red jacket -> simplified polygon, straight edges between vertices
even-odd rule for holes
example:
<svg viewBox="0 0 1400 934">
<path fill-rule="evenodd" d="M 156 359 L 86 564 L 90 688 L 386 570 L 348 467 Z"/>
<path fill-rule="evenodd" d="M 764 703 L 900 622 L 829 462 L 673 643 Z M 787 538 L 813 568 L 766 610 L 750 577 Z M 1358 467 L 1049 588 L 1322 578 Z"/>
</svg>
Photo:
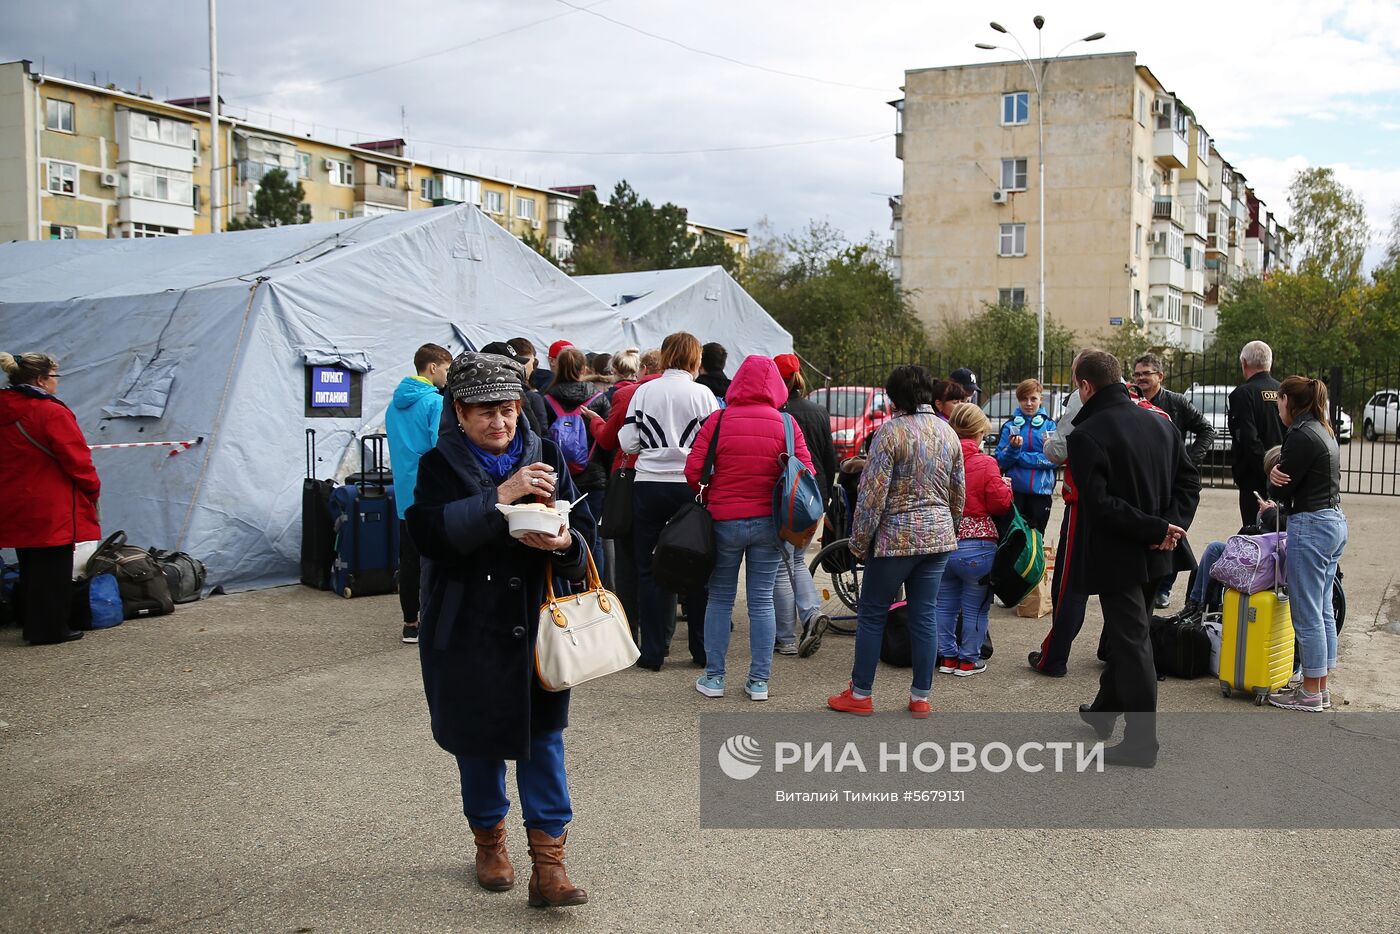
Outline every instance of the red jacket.
<svg viewBox="0 0 1400 934">
<path fill-rule="evenodd" d="M 1010 486 L 1004 480 L 995 457 L 982 452 L 978 440 L 963 438 L 961 442 L 964 459 L 965 485 L 966 495 L 963 513 L 964 519 L 1005 515 L 1012 506 L 1012 494 Z"/>
<path fill-rule="evenodd" d="M 698 490 L 700 474 L 716 428 L 722 417 L 714 475 L 707 493 L 707 505 L 716 521 L 772 516 L 774 488 L 780 475 L 779 455 L 786 451 L 784 417 L 777 409 L 787 401 L 787 389 L 772 358 L 751 355 L 743 360 L 726 394 L 726 408 L 709 416 L 699 431 L 686 461 L 685 474 L 690 485 Z M 811 470 L 812 461 L 802 432 L 794 421 L 794 453 Z"/>
<path fill-rule="evenodd" d="M 27 548 L 55 547 L 101 538 L 96 507 L 101 485 L 85 440 L 72 412 L 58 399 L 33 387 L 0 389 L 0 493 L 3 497 L 3 519 L 0 523 L 0 547 Z"/>
<path fill-rule="evenodd" d="M 637 381 L 627 381 L 618 383 L 610 401 L 611 407 L 610 414 L 605 423 L 591 433 L 599 447 L 609 451 L 619 451 L 618 434 L 625 421 L 630 400 L 640 385 L 657 378 L 661 374 L 650 374 Z M 638 455 L 620 454 L 613 462 L 613 472 L 635 466 Z"/>
</svg>

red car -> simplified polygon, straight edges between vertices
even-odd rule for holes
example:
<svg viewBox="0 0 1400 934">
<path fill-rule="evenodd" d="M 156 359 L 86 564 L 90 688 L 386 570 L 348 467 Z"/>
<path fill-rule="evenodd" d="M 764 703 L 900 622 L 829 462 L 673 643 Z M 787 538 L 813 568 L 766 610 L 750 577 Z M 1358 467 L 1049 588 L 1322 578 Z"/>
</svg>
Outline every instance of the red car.
<svg viewBox="0 0 1400 934">
<path fill-rule="evenodd" d="M 809 393 L 809 400 L 829 411 L 833 441 L 839 458 L 844 459 L 855 456 L 867 448 L 869 437 L 890 417 L 889 406 L 884 390 L 879 388 L 846 386 L 818 389 Z"/>
</svg>

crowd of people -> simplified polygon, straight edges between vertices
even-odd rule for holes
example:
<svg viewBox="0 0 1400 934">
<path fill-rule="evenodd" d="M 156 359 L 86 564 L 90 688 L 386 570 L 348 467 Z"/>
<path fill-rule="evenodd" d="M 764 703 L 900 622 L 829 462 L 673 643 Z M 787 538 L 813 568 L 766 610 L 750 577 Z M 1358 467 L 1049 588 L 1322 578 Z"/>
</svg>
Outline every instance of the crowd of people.
<svg viewBox="0 0 1400 934">
<path fill-rule="evenodd" d="M 1162 388 L 1162 360 L 1149 353 L 1134 360 L 1128 381 L 1118 358 L 1101 350 L 1083 351 L 1072 362 L 1073 390 L 1057 424 L 1044 407 L 1045 386 L 1030 378 L 1015 387 L 1019 407 L 997 433 L 978 404 L 981 388 L 966 368 L 936 380 L 923 366 L 895 366 L 883 387 L 894 413 L 874 434 L 868 451 L 838 464 L 826 410 L 808 400 L 800 359 L 749 355 L 731 369 L 724 346 L 678 331 L 655 349 L 590 354 L 561 339 L 548 348 L 543 367 L 532 342 L 520 336 L 460 355 L 425 343 L 393 396 L 386 420 L 400 521 L 402 640 L 418 644 L 434 738 L 457 759 L 480 885 L 501 891 L 515 884 L 505 840 L 505 762 L 513 759 L 533 867 L 528 886 L 531 905 L 575 905 L 588 899 L 564 871 L 564 849 L 572 813 L 564 764 L 569 693 L 544 690 L 532 668 L 539 613 L 549 579 L 584 580 L 591 557 L 623 604 L 639 645 L 638 670 L 656 672 L 665 666 L 680 613 L 699 695 L 723 697 L 740 570 L 745 569 L 749 656 L 742 690 L 753 702 L 769 699 L 774 654 L 810 656 L 829 627 L 803 549 L 777 538 L 772 495 L 787 449 L 814 475 L 825 500 L 850 492 L 848 553 L 864 566 L 850 679 L 826 704 L 838 713 L 871 714 L 883 633 L 894 601 L 903 596 L 912 652 L 907 711 L 927 718 L 934 676 L 980 674 L 991 599 L 987 578 L 1006 517 L 1014 511 L 1043 532 L 1057 488 L 1066 505 L 1054 569 L 1051 632 L 1027 661 L 1041 675 L 1062 677 L 1090 596 L 1099 596 L 1104 618 L 1099 692 L 1079 713 L 1105 739 L 1126 715 L 1124 739 L 1105 751 L 1109 764 L 1153 765 L 1157 682 L 1149 633 L 1151 610 L 1164 605 L 1177 573 L 1193 573 L 1182 620 L 1214 600 L 1208 570 L 1220 547 L 1207 545 L 1199 569 L 1187 537 L 1199 503 L 1200 468 L 1214 431 L 1185 398 Z M 1274 380 L 1269 346 L 1255 340 L 1239 355 L 1243 381 L 1230 398 L 1233 469 L 1245 525 L 1288 526 L 1287 572 L 1302 676 L 1268 698 L 1276 708 L 1313 711 L 1331 706 L 1327 678 L 1338 657 L 1331 595 L 1348 532 L 1340 507 L 1340 464 L 1323 382 L 1303 376 Z M 10 386 L 0 393 L 0 488 L 35 491 L 11 503 L 0 546 L 18 548 L 25 600 L 24 636 L 40 644 L 76 639 L 56 598 L 70 572 L 74 542 L 97 537 L 98 478 L 74 415 L 57 399 L 58 362 L 45 354 L 0 355 Z M 652 558 L 666 522 L 698 496 L 715 520 L 715 564 L 707 586 L 677 595 L 657 582 Z M 559 531 L 513 538 L 496 504 L 557 501 L 574 503 Z"/>
</svg>

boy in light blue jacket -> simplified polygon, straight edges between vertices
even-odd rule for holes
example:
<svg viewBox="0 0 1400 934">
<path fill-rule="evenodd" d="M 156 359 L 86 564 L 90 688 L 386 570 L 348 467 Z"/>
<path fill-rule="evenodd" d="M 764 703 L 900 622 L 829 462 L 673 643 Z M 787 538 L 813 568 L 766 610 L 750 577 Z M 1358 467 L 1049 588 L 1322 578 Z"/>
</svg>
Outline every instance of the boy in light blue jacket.
<svg viewBox="0 0 1400 934">
<path fill-rule="evenodd" d="M 403 615 L 402 642 L 412 644 L 418 643 L 420 572 L 419 554 L 405 522 L 406 511 L 413 504 L 419 459 L 436 445 L 443 406 L 442 388 L 452 361 L 452 353 L 439 345 L 428 343 L 418 349 L 414 356 L 415 376 L 405 377 L 396 389 L 386 416 L 386 430 L 394 479 L 394 491 L 400 526 L 399 594 Z"/>
<path fill-rule="evenodd" d="M 1043 534 L 1050 516 L 1056 479 L 1056 463 L 1046 456 L 1045 447 L 1048 434 L 1056 430 L 1056 425 L 1041 405 L 1044 387 L 1034 378 L 1025 380 L 1018 385 L 1016 393 L 1021 409 L 1002 426 L 996 450 L 996 459 L 1003 472 L 1011 478 L 1014 505 L 1025 521 Z"/>
</svg>

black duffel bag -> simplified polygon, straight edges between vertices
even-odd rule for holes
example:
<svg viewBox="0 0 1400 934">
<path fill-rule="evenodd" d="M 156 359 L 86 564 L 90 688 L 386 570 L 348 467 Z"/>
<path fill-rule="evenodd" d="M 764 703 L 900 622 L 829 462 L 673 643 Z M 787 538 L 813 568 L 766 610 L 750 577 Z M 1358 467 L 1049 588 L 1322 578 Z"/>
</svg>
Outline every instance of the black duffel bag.
<svg viewBox="0 0 1400 934">
<path fill-rule="evenodd" d="M 653 553 L 652 574 L 656 584 L 665 590 L 679 594 L 688 594 L 702 590 L 707 586 L 716 561 L 714 521 L 704 503 L 705 492 L 713 476 L 723 412 L 720 410 L 700 477 L 700 491 L 693 502 L 688 502 L 675 513 L 662 529 Z"/>
<path fill-rule="evenodd" d="M 1209 673 L 1212 651 L 1209 637 L 1200 622 L 1177 623 L 1173 620 L 1155 617 L 1150 622 L 1150 640 L 1153 652 L 1154 664 L 1159 681 L 1168 676 L 1186 679 L 1193 679 Z"/>
<path fill-rule="evenodd" d="M 110 573 L 116 578 L 122 602 L 124 619 L 131 619 L 142 616 L 160 616 L 173 612 L 174 604 L 166 577 L 159 564 L 147 551 L 128 544 L 125 531 L 117 531 L 108 537 L 91 557 L 87 565 L 86 576 L 92 578 L 104 573 Z"/>
<path fill-rule="evenodd" d="M 207 571 L 204 564 L 186 553 L 151 548 L 148 552 L 160 567 L 167 580 L 173 603 L 177 605 L 197 601 L 201 598 L 207 575 Z"/>
</svg>

